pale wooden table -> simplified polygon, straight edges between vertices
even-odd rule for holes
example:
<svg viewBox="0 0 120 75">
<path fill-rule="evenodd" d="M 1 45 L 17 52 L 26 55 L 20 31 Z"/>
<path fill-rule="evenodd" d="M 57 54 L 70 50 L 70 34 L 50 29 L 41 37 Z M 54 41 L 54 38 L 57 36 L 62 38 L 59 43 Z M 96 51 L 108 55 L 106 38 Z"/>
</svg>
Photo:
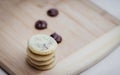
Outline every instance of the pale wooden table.
<svg viewBox="0 0 120 75">
<path fill-rule="evenodd" d="M 106 58 L 96 65 L 86 71 L 79 75 L 120 75 L 120 70 L 119 72 L 120 67 L 119 62 L 120 64 L 120 58 L 118 58 L 120 54 L 120 45 L 117 49 Z M 116 17 L 120 19 L 120 9 L 119 11 L 120 5 L 120 0 L 91 0 L 102 8 L 106 10 L 110 13 Z M 0 75 L 7 75 L 1 68 L 0 70 Z"/>
<path fill-rule="evenodd" d="M 110 55 L 97 64 L 81 74 L 79 75 L 120 75 L 120 70 L 119 72 L 120 68 L 120 57 L 119 59 L 120 51 L 120 46 L 114 50 Z M 120 9 L 119 11 L 120 7 L 120 0 L 91 0 L 102 8 L 104 9 L 116 17 L 120 19 Z"/>
</svg>

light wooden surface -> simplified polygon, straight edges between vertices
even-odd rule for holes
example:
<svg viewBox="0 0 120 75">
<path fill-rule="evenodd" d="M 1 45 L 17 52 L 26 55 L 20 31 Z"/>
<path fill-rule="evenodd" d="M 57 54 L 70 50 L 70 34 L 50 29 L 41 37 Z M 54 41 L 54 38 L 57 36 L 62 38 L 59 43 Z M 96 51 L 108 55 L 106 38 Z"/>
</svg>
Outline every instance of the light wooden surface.
<svg viewBox="0 0 120 75">
<path fill-rule="evenodd" d="M 80 75 L 120 75 L 120 70 L 119 72 L 120 68 L 120 57 L 119 59 L 120 51 L 120 43 L 119 46 L 115 48 L 113 52 L 111 54 L 101 61 L 87 70 L 81 73 Z M 93 2 L 100 7 L 105 10 L 109 13 L 116 17 L 116 18 L 120 19 L 120 9 L 119 11 L 120 5 L 120 0 L 92 0 L 92 2 Z"/>
<path fill-rule="evenodd" d="M 41 74 L 46 75 L 76 75 L 84 71 L 90 67 L 91 66 L 95 64 L 101 60 L 103 58 L 109 54 L 120 42 L 120 26 L 117 27 L 109 32 L 109 33 L 104 34 L 103 36 L 95 40 L 89 44 L 80 49 L 76 52 L 69 56 L 64 60 L 61 62 L 57 64 L 57 66 L 50 71 L 43 73 Z"/>
<path fill-rule="evenodd" d="M 1 0 L 0 5 L 0 14 L 0 42 L 1 40 L 2 44 L 0 44 L 0 52 L 1 50 L 0 57 L 1 57 L 0 60 L 3 68 L 6 68 L 10 73 L 19 74 L 17 75 L 25 74 L 23 75 L 30 74 L 28 75 L 38 74 L 42 74 L 45 72 L 41 72 L 34 69 L 28 66 L 25 61 L 26 53 L 25 48 L 26 50 L 26 43 L 27 41 L 32 35 L 40 33 L 50 34 L 55 31 L 56 32 L 57 32 L 63 36 L 63 41 L 59 46 L 56 54 L 57 58 L 57 62 L 58 64 L 63 61 L 61 60 L 66 60 L 67 57 L 77 51 L 81 48 L 93 41 L 101 36 L 105 33 L 113 29 L 120 24 L 118 20 L 111 16 L 106 12 L 92 5 L 91 4 L 91 3 L 84 1 L 63 1 L 59 2 L 56 0 L 57 4 L 56 4 L 52 2 L 50 4 L 46 5 L 45 2 L 41 4 L 41 2 L 39 3 L 35 1 L 33 2 L 24 1 L 16 0 L 8 1 L 10 0 Z M 37 19 L 42 19 L 46 20 L 49 24 L 49 26 L 47 30 L 39 31 L 34 29 L 34 24 Z M 54 7 L 54 6 L 59 9 L 60 13 L 58 17 L 54 18 L 51 18 L 46 15 L 46 11 L 50 8 Z"/>
</svg>

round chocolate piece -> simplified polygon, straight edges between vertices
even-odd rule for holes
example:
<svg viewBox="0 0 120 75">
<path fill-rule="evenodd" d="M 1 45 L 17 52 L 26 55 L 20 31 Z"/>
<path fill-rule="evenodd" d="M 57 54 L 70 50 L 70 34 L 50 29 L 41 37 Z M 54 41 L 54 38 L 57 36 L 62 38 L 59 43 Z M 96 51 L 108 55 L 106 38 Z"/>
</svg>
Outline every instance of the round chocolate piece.
<svg viewBox="0 0 120 75">
<path fill-rule="evenodd" d="M 53 8 L 52 8 L 48 10 L 47 13 L 49 16 L 54 17 L 58 15 L 59 13 L 57 9 Z"/>
<path fill-rule="evenodd" d="M 57 39 L 58 35 L 57 33 L 52 33 L 54 34 L 49 35 L 55 39 Z"/>
<path fill-rule="evenodd" d="M 62 38 L 63 37 L 59 36 L 55 39 L 59 45 L 60 42 L 61 44 L 62 39 Z"/>
<path fill-rule="evenodd" d="M 58 44 L 62 42 L 62 37 L 56 33 L 52 33 L 54 34 L 49 35 L 54 38 Z"/>
<path fill-rule="evenodd" d="M 35 28 L 38 29 L 42 30 L 40 29 L 46 29 L 47 27 L 47 22 L 43 20 L 38 20 L 35 24 Z"/>
</svg>

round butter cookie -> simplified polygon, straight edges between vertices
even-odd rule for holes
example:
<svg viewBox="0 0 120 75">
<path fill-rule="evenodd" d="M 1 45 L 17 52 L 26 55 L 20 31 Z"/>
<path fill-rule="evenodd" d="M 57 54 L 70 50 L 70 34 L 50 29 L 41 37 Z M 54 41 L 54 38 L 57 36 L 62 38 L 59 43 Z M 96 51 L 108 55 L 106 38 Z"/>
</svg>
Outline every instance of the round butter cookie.
<svg viewBox="0 0 120 75">
<path fill-rule="evenodd" d="M 54 62 L 55 61 L 55 57 L 52 58 L 52 59 L 45 61 L 37 61 L 33 60 L 29 57 L 27 57 L 27 61 L 28 60 L 32 63 L 39 66 L 48 65 Z"/>
<path fill-rule="evenodd" d="M 28 57 L 32 58 L 33 60 L 40 61 L 47 61 L 51 59 L 55 56 L 55 52 L 54 52 L 50 54 L 44 55 L 40 55 L 33 53 L 28 49 L 27 52 Z"/>
<path fill-rule="evenodd" d="M 48 65 L 40 66 L 34 64 L 30 61 L 28 59 L 26 60 L 28 64 L 34 68 L 42 71 L 51 69 L 55 66 L 55 62 L 52 63 Z"/>
<path fill-rule="evenodd" d="M 28 40 L 28 47 L 33 53 L 41 55 L 45 55 L 50 54 L 54 52 L 55 52 L 55 51 L 57 47 L 57 42 L 51 37 L 47 35 L 41 34 L 37 34 L 39 35 L 35 35 Z"/>
</svg>

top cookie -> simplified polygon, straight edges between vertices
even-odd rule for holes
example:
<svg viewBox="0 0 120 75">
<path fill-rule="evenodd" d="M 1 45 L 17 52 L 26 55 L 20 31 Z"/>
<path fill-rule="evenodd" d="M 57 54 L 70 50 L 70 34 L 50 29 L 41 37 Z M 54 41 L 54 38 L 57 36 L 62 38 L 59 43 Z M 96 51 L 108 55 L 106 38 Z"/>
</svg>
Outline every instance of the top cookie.
<svg viewBox="0 0 120 75">
<path fill-rule="evenodd" d="M 39 35 L 36 35 L 32 37 L 28 40 L 28 47 L 32 52 L 36 54 L 45 55 L 50 54 L 56 50 L 57 46 L 57 42 L 51 37 L 47 35 L 41 34 L 37 34 Z"/>
</svg>

